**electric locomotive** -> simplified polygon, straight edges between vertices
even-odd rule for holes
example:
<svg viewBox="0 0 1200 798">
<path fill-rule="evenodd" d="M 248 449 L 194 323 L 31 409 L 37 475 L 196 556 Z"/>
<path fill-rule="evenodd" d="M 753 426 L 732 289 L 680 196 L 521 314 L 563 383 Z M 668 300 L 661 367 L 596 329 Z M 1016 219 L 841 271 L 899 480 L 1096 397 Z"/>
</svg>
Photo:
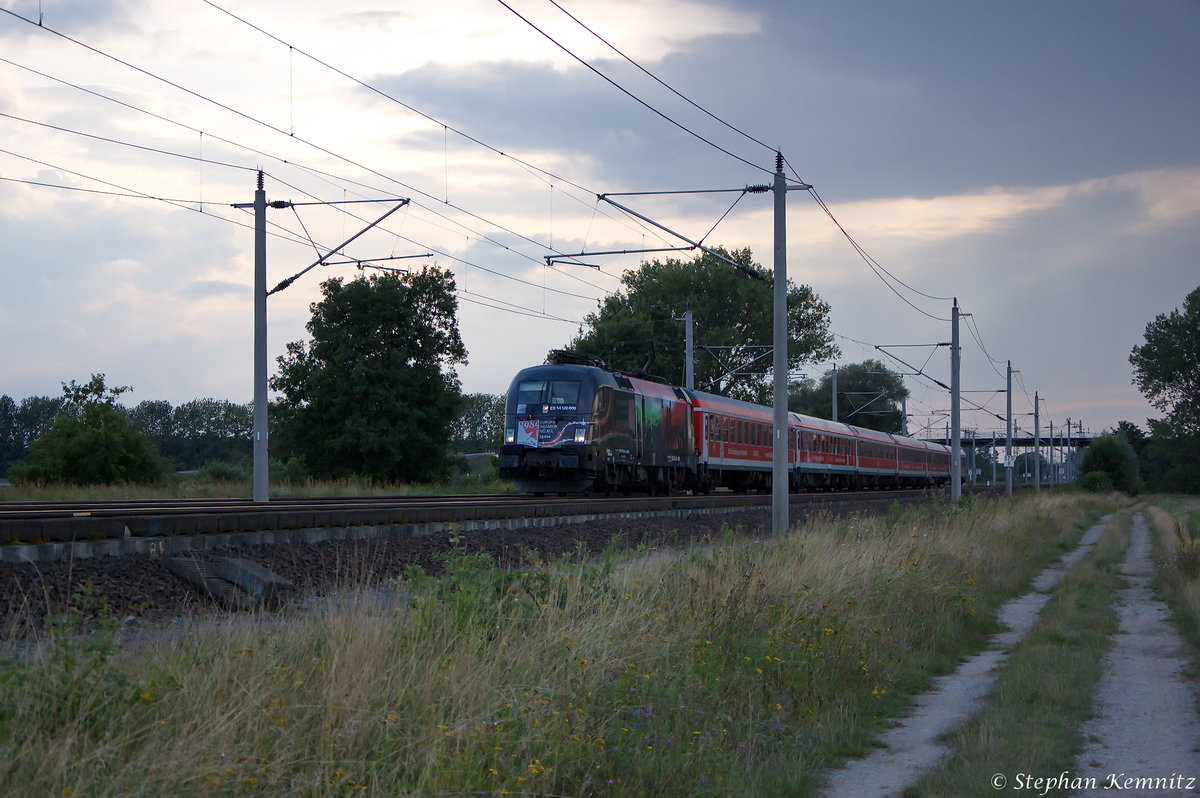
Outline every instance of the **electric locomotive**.
<svg viewBox="0 0 1200 798">
<path fill-rule="evenodd" d="M 549 492 L 580 493 L 643 490 L 653 494 L 684 488 L 695 467 L 696 448 L 690 422 L 691 405 L 684 391 L 645 374 L 629 374 L 608 370 L 599 359 L 571 352 L 554 351 L 545 365 L 524 369 L 515 376 L 506 399 L 504 443 L 499 454 L 500 476 L 513 481 L 517 491 L 539 495 Z"/>
</svg>

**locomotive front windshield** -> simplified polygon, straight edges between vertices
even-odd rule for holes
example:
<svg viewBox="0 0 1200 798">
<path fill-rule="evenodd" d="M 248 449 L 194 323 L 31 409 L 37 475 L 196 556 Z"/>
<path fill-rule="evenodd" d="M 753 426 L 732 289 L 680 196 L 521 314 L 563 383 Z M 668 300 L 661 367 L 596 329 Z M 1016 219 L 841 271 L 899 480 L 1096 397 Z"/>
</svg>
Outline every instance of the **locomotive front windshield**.
<svg viewBox="0 0 1200 798">
<path fill-rule="evenodd" d="M 581 382 L 571 380 L 525 380 L 518 384 L 515 413 L 519 415 L 536 412 L 577 411 Z"/>
</svg>

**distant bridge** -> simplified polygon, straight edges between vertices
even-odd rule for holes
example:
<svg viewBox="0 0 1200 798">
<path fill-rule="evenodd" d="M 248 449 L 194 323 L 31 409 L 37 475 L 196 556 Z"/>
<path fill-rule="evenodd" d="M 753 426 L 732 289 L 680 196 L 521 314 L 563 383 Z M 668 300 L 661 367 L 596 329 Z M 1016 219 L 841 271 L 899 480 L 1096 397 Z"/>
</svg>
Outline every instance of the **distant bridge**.
<svg viewBox="0 0 1200 798">
<path fill-rule="evenodd" d="M 1052 444 L 1057 447 L 1065 447 L 1069 444 L 1072 449 L 1085 449 L 1091 442 L 1094 436 L 1074 434 L 1068 441 L 1065 435 L 1060 437 L 1056 432 Z M 973 439 L 977 448 L 990 447 L 993 441 L 991 435 L 972 438 L 964 435 L 961 439 L 962 448 L 969 448 Z M 1030 434 L 1013 435 L 1012 444 L 1014 448 L 1032 449 L 1035 445 L 1034 435 Z M 922 440 L 949 446 L 951 441 L 943 436 L 933 438 L 922 438 Z M 1039 440 L 1042 447 L 1048 447 L 1051 443 L 1051 439 L 1044 433 Z M 1007 441 L 1002 434 L 995 438 L 997 447 L 1004 447 Z"/>
</svg>

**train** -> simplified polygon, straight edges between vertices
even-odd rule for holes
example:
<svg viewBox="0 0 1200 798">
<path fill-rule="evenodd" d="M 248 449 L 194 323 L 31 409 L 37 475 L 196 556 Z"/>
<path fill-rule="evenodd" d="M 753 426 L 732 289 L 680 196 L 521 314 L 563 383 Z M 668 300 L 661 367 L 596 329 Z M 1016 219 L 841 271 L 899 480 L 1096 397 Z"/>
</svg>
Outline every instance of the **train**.
<svg viewBox="0 0 1200 798">
<path fill-rule="evenodd" d="M 627 372 L 611 368 L 598 358 L 565 350 L 553 350 L 544 364 L 520 370 L 513 380 L 506 396 L 504 441 L 499 451 L 499 474 L 521 492 L 535 495 L 645 492 L 654 496 L 686 491 L 705 494 L 719 488 L 740 492 L 772 490 L 773 412 L 770 407 L 677 386 L 644 372 Z M 789 412 L 787 448 L 789 491 L 938 487 L 950 481 L 951 449 L 945 445 Z"/>
</svg>

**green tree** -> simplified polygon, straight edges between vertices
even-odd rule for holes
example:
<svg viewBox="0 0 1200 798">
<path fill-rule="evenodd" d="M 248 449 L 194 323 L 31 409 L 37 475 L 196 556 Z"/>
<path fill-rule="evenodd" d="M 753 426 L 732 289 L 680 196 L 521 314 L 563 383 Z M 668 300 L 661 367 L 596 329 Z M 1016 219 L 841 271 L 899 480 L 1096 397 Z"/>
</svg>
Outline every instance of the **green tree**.
<svg viewBox="0 0 1200 798">
<path fill-rule="evenodd" d="M 339 277 L 322 282 L 323 299 L 311 306 L 313 316 L 307 325 L 312 341 L 289 343 L 271 385 L 283 395 L 275 409 L 274 445 L 285 454 L 299 458 L 315 478 L 335 478 L 358 474 L 387 482 L 425 480 L 443 476 L 447 468 L 447 443 L 462 400 L 454 364 L 466 363 L 466 352 L 458 332 L 454 277 L 436 267 L 407 275 L 389 273 L 343 282 Z"/>
<path fill-rule="evenodd" d="M 197 469 L 211 463 L 237 464 L 251 457 L 251 407 L 221 399 L 204 398 L 193 400 L 173 408 L 169 402 L 161 400 L 145 400 L 126 412 L 135 427 L 153 440 L 160 454 L 181 470 Z"/>
<path fill-rule="evenodd" d="M 63 412 L 56 417 L 48 429 L 28 445 L 32 456 L 29 461 L 13 464 L 9 469 L 9 477 L 15 482 L 28 482 L 91 484 L 143 483 L 155 481 L 162 473 L 160 461 L 149 439 L 133 427 L 116 401 L 129 387 L 106 387 L 103 374 L 94 374 L 89 382 L 79 386 L 74 380 L 64 386 Z"/>
<path fill-rule="evenodd" d="M 1123 435 L 1109 434 L 1098 437 L 1091 442 L 1082 459 L 1079 472 L 1085 476 L 1094 472 L 1102 472 L 1108 475 L 1112 485 L 1115 489 L 1131 495 L 1139 493 L 1142 487 L 1139 472 L 1137 456 Z"/>
<path fill-rule="evenodd" d="M 1144 344 L 1133 348 L 1129 359 L 1134 369 L 1134 382 L 1155 408 L 1166 413 L 1165 419 L 1148 419 L 1151 436 L 1144 449 L 1147 475 L 1155 489 L 1170 492 L 1200 493 L 1200 286 L 1186 296 L 1182 308 L 1158 316 L 1146 325 Z"/>
<path fill-rule="evenodd" d="M 596 312 L 590 313 L 568 348 L 601 357 L 620 370 L 642 369 L 649 353 L 648 345 L 627 348 L 621 342 L 654 340 L 667 346 L 656 351 L 652 372 L 678 385 L 684 382 L 685 330 L 680 318 L 690 306 L 695 320 L 695 387 L 757 402 L 771 401 L 770 348 L 773 338 L 773 305 L 770 272 L 754 262 L 749 248 L 723 254 L 765 279 L 756 279 L 707 253 L 688 260 L 644 261 L 638 269 L 626 271 L 621 279 L 624 288 L 603 300 Z M 807 363 L 829 359 L 839 354 L 829 329 L 829 307 L 808 286 L 788 284 L 789 368 L 796 369 Z"/>
<path fill-rule="evenodd" d="M 474 453 L 498 450 L 502 446 L 504 427 L 505 395 L 484 393 L 471 393 L 463 396 L 462 408 L 452 427 L 450 450 L 456 453 Z"/>
<path fill-rule="evenodd" d="M 1134 368 L 1134 382 L 1154 407 L 1168 414 L 1168 420 L 1179 433 L 1191 435 L 1200 434 L 1200 286 L 1185 297 L 1182 313 L 1178 308 L 1167 314 L 1160 314 L 1145 326 L 1145 344 L 1134 347 L 1129 359 Z"/>
<path fill-rule="evenodd" d="M 9 464 L 29 458 L 29 444 L 46 431 L 54 420 L 64 409 L 63 398 L 40 396 L 26 397 L 18 404 L 10 397 L 3 395 L 0 399 L 0 475 L 4 475 Z"/>
<path fill-rule="evenodd" d="M 877 360 L 869 359 L 860 363 L 846 365 L 838 368 L 838 421 L 858 426 L 897 434 L 902 431 L 902 416 L 901 403 L 910 395 L 901 376 Z M 789 410 L 823 419 L 832 419 L 832 371 L 818 381 L 810 379 L 792 383 L 789 392 Z"/>
</svg>

